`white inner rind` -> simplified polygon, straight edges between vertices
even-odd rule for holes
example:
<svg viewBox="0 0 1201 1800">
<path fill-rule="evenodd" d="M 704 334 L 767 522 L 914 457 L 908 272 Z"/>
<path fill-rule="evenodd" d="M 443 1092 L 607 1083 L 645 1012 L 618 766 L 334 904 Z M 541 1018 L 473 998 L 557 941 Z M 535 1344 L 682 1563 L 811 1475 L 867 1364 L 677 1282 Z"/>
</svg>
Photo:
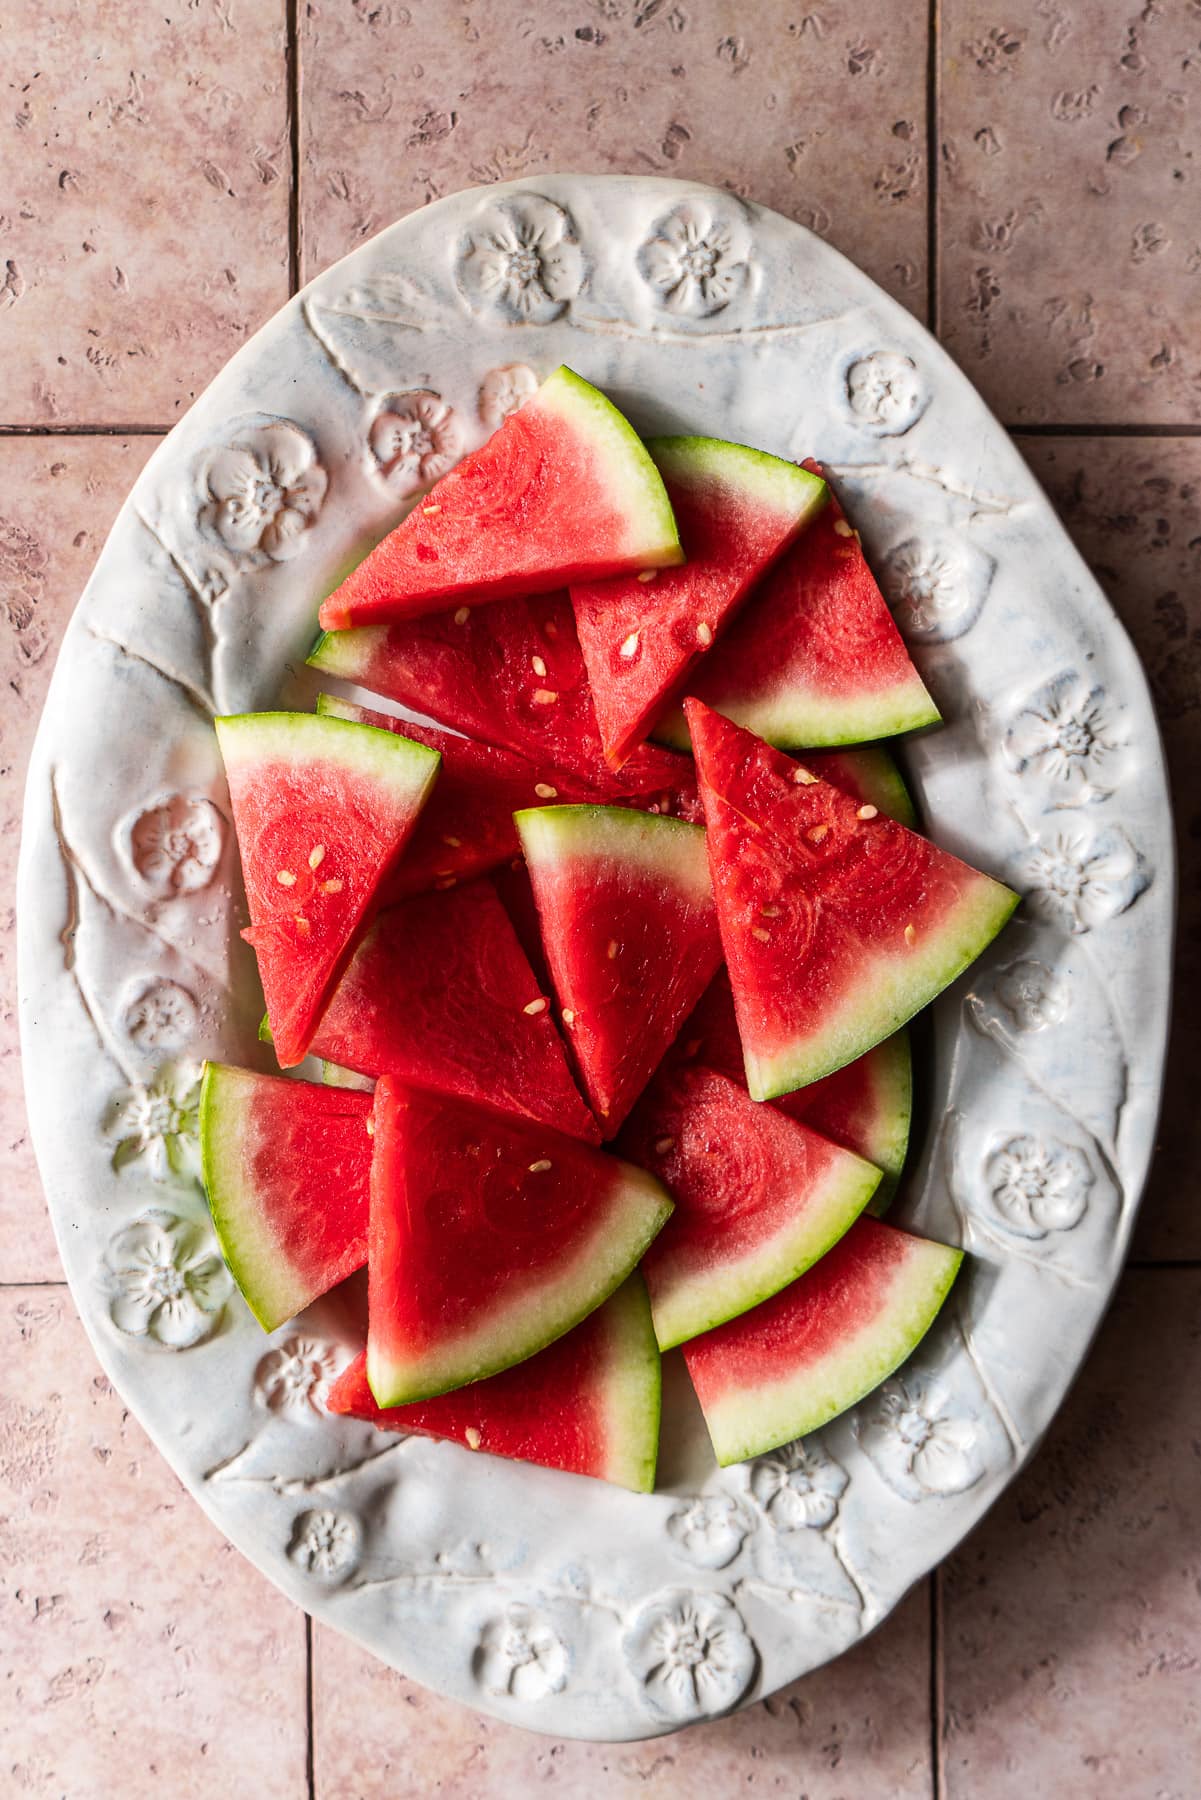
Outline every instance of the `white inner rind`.
<svg viewBox="0 0 1201 1800">
<path fill-rule="evenodd" d="M 711 888 L 703 826 L 674 818 L 617 807 L 570 805 L 521 810 L 513 815 L 529 865 L 545 869 L 569 864 L 574 870 L 581 858 L 623 864 L 668 881 L 698 902 L 710 902 Z"/>
<path fill-rule="evenodd" d="M 585 441 L 601 469 L 600 487 L 626 520 L 625 554 L 647 568 L 674 566 L 685 561 L 672 508 L 660 475 L 638 434 L 607 397 L 568 367 L 560 367 L 543 384 L 531 404 L 558 416 L 567 428 Z"/>
<path fill-rule="evenodd" d="M 441 760 L 439 752 L 390 731 L 325 714 L 282 712 L 268 712 L 220 717 L 214 721 L 227 772 L 250 770 L 262 764 L 289 764 L 304 771 L 322 763 L 334 764 L 341 770 L 378 781 L 387 788 L 390 798 L 403 800 L 421 797 L 436 777 Z"/>
</svg>

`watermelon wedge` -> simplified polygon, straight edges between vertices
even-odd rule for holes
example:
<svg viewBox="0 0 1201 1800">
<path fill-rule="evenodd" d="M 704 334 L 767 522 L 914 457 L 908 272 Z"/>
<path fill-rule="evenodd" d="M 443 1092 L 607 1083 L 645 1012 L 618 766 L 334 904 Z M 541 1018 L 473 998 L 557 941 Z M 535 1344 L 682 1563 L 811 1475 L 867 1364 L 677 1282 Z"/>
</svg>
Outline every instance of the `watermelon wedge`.
<svg viewBox="0 0 1201 1800">
<path fill-rule="evenodd" d="M 670 1348 L 740 1315 L 792 1282 L 837 1243 L 871 1198 L 881 1176 L 875 1167 L 773 1109 L 752 1102 L 742 1086 L 709 1069 L 696 1067 L 663 1072 L 640 1102 L 620 1139 L 623 1154 L 658 1177 L 677 1203 L 675 1211 L 642 1260 L 659 1347 Z"/>
<path fill-rule="evenodd" d="M 606 1301 L 571 1331 L 516 1367 L 435 1398 L 388 1409 L 378 1408 L 368 1383 L 365 1350 L 341 1374 L 326 1398 L 330 1412 L 368 1420 L 380 1429 L 450 1440 L 468 1449 L 606 1480 L 641 1493 L 653 1491 L 659 1439 L 661 1368 L 645 1286 L 636 1272 Z"/>
<path fill-rule="evenodd" d="M 766 577 L 725 640 L 720 658 L 711 658 L 690 682 L 690 691 L 718 711 L 779 747 L 806 747 L 859 743 L 939 723 L 940 715 L 911 660 L 854 532 L 833 496 L 828 507 Z M 676 709 L 654 729 L 655 738 L 683 750 L 688 747 L 688 731 L 682 710 Z"/>
<path fill-rule="evenodd" d="M 307 660 L 323 674 L 354 682 L 472 737 L 522 755 L 537 767 L 540 779 L 557 786 L 556 770 L 589 783 L 591 798 L 605 802 L 629 795 L 648 795 L 666 812 L 699 819 L 691 760 L 656 746 L 641 746 L 616 775 L 606 763 L 570 602 L 563 593 L 532 598 L 520 597 L 478 608 L 466 607 L 391 624 L 323 634 Z"/>
<path fill-rule="evenodd" d="M 673 565 L 683 560 L 672 510 L 656 467 L 628 422 L 599 391 L 563 365 L 477 451 L 461 459 L 322 604 L 319 622 L 328 630 L 415 616 L 461 604 L 474 605 L 515 594 L 545 592 L 581 580 Z"/>
<path fill-rule="evenodd" d="M 963 1257 L 962 1250 L 923 1240 L 873 1218 L 860 1217 L 827 1255 L 799 1279 L 762 1305 L 684 1346 L 683 1353 L 720 1466 L 725 1466 L 765 1452 L 818 1429 L 869 1393 L 906 1360 L 929 1329 L 952 1285 Z"/>
<path fill-rule="evenodd" d="M 322 1018 L 313 1040 L 313 1053 L 363 1076 L 392 1074 L 423 1087 L 524 1118 L 592 1143 L 599 1140 L 598 1128 L 574 1085 L 550 1008 L 492 885 L 481 879 L 444 892 L 422 894 L 380 913 L 361 943 Z"/>
<path fill-rule="evenodd" d="M 518 813 L 516 819 L 537 904 L 545 950 L 564 1024 L 586 1092 L 606 1138 L 613 1137 L 718 966 L 721 951 L 706 860 L 704 831 L 697 825 L 610 807 L 556 806 Z"/>
<path fill-rule="evenodd" d="M 278 1061 L 285 1067 L 299 1063 L 307 1052 L 318 1017 L 350 954 L 382 881 L 406 845 L 439 771 L 437 752 L 396 735 L 335 719 L 299 713 L 269 712 L 219 718 L 214 722 L 227 775 L 251 923 L 243 935 L 255 949 Z"/>
<path fill-rule="evenodd" d="M 907 1154 L 912 1108 L 912 1068 L 908 1033 L 902 1029 L 832 1074 L 770 1102 L 773 1108 L 874 1164 L 882 1176 L 867 1208 L 875 1215 L 883 1214 L 894 1196 Z M 724 969 L 718 973 L 685 1026 L 670 1057 L 711 1068 L 745 1087 L 744 1061 L 728 977 Z"/>
<path fill-rule="evenodd" d="M 825 482 L 794 464 L 743 446 L 701 436 L 652 439 L 646 446 L 662 476 L 678 522 L 688 559 L 682 568 L 657 574 L 650 570 L 606 581 L 572 581 L 571 595 L 581 647 L 591 683 L 606 757 L 612 767 L 620 767 L 648 732 L 693 665 L 720 635 L 761 575 L 819 513 L 828 497 Z"/>
<path fill-rule="evenodd" d="M 647 1173 L 544 1128 L 484 1113 L 384 1078 L 376 1088 L 370 1218 L 367 1371 L 373 1397 L 384 1409 L 426 1399 L 497 1373 L 539 1352 L 582 1320 L 621 1286 L 671 1212 L 671 1200 Z"/>
<path fill-rule="evenodd" d="M 199 1125 L 204 1183 L 216 1233 L 227 1264 L 250 1309 L 266 1331 L 273 1330 L 365 1263 L 367 1252 L 372 1100 L 369 1095 L 272 1076 L 211 1062 L 206 1065 L 200 1096 Z"/>
<path fill-rule="evenodd" d="M 1000 930 L 1019 901 L 1011 891 L 816 775 L 691 697 L 685 705 L 698 762 L 713 885 L 751 1096 L 766 1100 L 813 1082 L 850 1062 L 894 1032 L 967 967 Z"/>
</svg>

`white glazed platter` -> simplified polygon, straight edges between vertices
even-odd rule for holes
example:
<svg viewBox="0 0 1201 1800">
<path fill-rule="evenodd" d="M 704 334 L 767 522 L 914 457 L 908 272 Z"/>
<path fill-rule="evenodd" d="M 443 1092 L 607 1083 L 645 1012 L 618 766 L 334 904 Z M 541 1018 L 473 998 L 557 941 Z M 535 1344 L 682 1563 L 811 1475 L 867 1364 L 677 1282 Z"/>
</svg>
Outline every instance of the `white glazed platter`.
<svg viewBox="0 0 1201 1800">
<path fill-rule="evenodd" d="M 28 783 L 18 892 L 20 1021 L 32 1133 L 69 1283 L 103 1366 L 181 1478 L 228 1538 L 300 1604 L 422 1683 L 546 1734 L 610 1740 L 650 1736 L 760 1698 L 854 1644 L 976 1523 L 1040 1438 L 1087 1350 L 1121 1264 L 1152 1147 L 1166 1035 L 1174 884 L 1169 795 L 1150 698 L 1132 646 L 1010 440 L 936 342 L 862 274 L 804 228 L 713 189 L 642 177 L 552 176 L 454 195 L 405 219 L 320 276 L 237 355 L 155 453 L 123 507 L 66 635 L 37 740 Z M 219 1264 L 196 1174 L 195 1089 L 204 1056 L 259 1064 L 257 981 L 238 929 L 245 919 L 212 714 L 312 700 L 318 686 L 304 667 L 319 600 L 417 492 L 488 433 L 516 397 L 563 360 L 605 389 L 644 432 L 701 431 L 824 462 L 858 526 L 946 726 L 907 745 L 904 764 L 933 837 L 1028 897 L 997 945 L 934 1007 L 923 1119 L 894 1219 L 970 1251 L 950 1304 L 916 1357 L 883 1389 L 803 1445 L 718 1472 L 678 1357 L 666 1359 L 660 1488 L 648 1497 L 326 1417 L 320 1392 L 355 1349 L 362 1296 L 343 1291 L 265 1339 Z"/>
</svg>

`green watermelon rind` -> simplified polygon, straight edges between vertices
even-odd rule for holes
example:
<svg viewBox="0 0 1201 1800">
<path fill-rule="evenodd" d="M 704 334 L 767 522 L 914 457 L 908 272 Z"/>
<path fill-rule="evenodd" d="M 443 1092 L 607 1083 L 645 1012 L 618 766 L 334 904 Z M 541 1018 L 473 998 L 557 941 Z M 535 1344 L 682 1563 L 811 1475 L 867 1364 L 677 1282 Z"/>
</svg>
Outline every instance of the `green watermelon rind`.
<svg viewBox="0 0 1201 1800">
<path fill-rule="evenodd" d="M 918 816 L 913 800 L 901 771 L 894 758 L 884 746 L 873 743 L 845 747 L 845 755 L 855 758 L 858 765 L 858 788 L 864 800 L 876 805 L 880 811 L 911 830 L 918 830 Z"/>
<path fill-rule="evenodd" d="M 887 1211 L 897 1190 L 907 1156 L 912 1123 L 913 1085 L 912 1051 L 908 1032 L 903 1028 L 875 1046 L 875 1056 L 885 1061 L 883 1073 L 885 1093 L 878 1097 L 877 1124 L 881 1118 L 886 1121 L 883 1129 L 871 1142 L 871 1158 L 881 1170 L 881 1180 L 866 1210 L 874 1216 L 882 1217 Z"/>
<path fill-rule="evenodd" d="M 367 1076 L 326 1059 L 321 1060 L 321 1077 L 323 1085 L 356 1091 L 373 1092 L 376 1084 L 375 1078 Z"/>
<path fill-rule="evenodd" d="M 719 1465 L 725 1467 L 765 1453 L 814 1432 L 865 1398 L 908 1359 L 930 1328 L 948 1296 L 964 1257 L 961 1249 L 915 1238 L 882 1314 L 876 1316 L 870 1329 L 821 1360 L 819 1377 L 812 1364 L 796 1376 L 730 1392 L 705 1410 L 706 1424 Z"/>
<path fill-rule="evenodd" d="M 226 770 L 272 763 L 291 763 L 304 770 L 325 760 L 352 774 L 380 782 L 393 798 L 422 806 L 436 780 L 441 760 L 440 753 L 391 731 L 339 718 L 312 713 L 278 711 L 219 716 L 214 721 Z"/>
<path fill-rule="evenodd" d="M 546 868 L 575 863 L 583 858 L 626 863 L 669 882 L 698 899 L 708 900 L 711 890 L 703 826 L 670 816 L 650 814 L 625 808 L 587 804 L 569 804 L 519 810 L 513 815 L 528 865 Z"/>
<path fill-rule="evenodd" d="M 716 711 L 780 749 L 791 751 L 849 747 L 900 735 L 940 724 L 942 716 L 916 670 L 911 679 L 882 690 L 843 697 L 790 690 L 786 697 L 743 702 L 718 694 L 706 702 Z M 653 741 L 686 753 L 690 747 L 690 736 L 682 710 L 678 707 L 655 725 L 650 735 Z"/>
<path fill-rule="evenodd" d="M 603 1378 L 606 1443 L 609 1447 L 603 1468 L 596 1471 L 603 1479 L 636 1492 L 653 1492 L 659 1449 L 662 1395 L 661 1358 L 655 1334 L 644 1278 L 635 1269 L 609 1298 L 609 1366 Z"/>
<path fill-rule="evenodd" d="M 860 979 L 864 998 L 859 1008 L 840 1002 L 838 1024 L 798 1046 L 785 1045 L 771 1056 L 743 1048 L 747 1083 L 752 1099 L 767 1100 L 798 1090 L 846 1065 L 904 1026 L 973 963 L 1005 925 L 1020 902 L 1021 897 L 986 875 L 977 874 L 955 913 L 943 920 L 922 948 L 896 955 L 871 959 Z"/>
<path fill-rule="evenodd" d="M 307 665 L 327 674 L 351 681 L 360 679 L 371 666 L 386 644 L 389 628 L 384 625 L 365 625 L 321 632 L 306 660 Z"/>
<path fill-rule="evenodd" d="M 611 1157 L 617 1184 L 609 1190 L 598 1213 L 597 1230 L 578 1249 L 567 1267 L 561 1262 L 537 1285 L 516 1278 L 485 1320 L 473 1332 L 461 1332 L 443 1344 L 430 1346 L 423 1355 L 386 1355 L 378 1333 L 368 1332 L 367 1381 L 381 1409 L 432 1398 L 513 1367 L 553 1343 L 605 1302 L 631 1274 L 673 1210 L 673 1202 L 660 1184 L 642 1170 Z"/>
<path fill-rule="evenodd" d="M 654 1245 L 647 1275 L 652 1314 L 660 1350 L 665 1352 L 745 1313 L 795 1281 L 839 1241 L 872 1200 L 880 1180 L 880 1170 L 852 1152 L 840 1149 L 819 1190 L 808 1195 L 801 1213 L 784 1221 L 776 1232 L 746 1255 L 680 1282 L 673 1291 L 655 1298 Z"/>
<path fill-rule="evenodd" d="M 740 491 L 760 508 L 771 508 L 801 527 L 809 523 L 822 509 L 830 496 L 826 481 L 792 462 L 742 444 L 700 435 L 671 435 L 647 439 L 646 449 L 661 474 L 685 487 L 710 477 L 726 492 Z"/>
<path fill-rule="evenodd" d="M 603 469 L 602 491 L 617 504 L 627 521 L 628 553 L 642 568 L 674 567 L 685 560 L 672 507 L 658 469 L 638 434 L 617 407 L 599 390 L 567 366 L 562 364 L 541 386 L 536 397 L 539 408 L 557 414 L 567 426 L 578 431 Z"/>
</svg>

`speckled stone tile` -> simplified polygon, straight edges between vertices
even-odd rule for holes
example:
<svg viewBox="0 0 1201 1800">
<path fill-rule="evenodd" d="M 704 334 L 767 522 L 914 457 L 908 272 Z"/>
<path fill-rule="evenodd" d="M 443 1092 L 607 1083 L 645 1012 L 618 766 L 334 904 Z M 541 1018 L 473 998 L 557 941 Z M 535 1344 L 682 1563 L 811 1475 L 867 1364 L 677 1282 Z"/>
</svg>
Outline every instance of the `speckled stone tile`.
<svg viewBox="0 0 1201 1800">
<path fill-rule="evenodd" d="M 597 1745 L 542 1737 L 510 1727 L 446 1701 L 393 1673 L 339 1634 L 321 1626 L 314 1629 L 314 1757 L 317 1800 L 424 1800 L 434 1790 L 445 1800 L 511 1800 L 547 1785 L 566 1800 L 644 1796 L 646 1800 L 708 1800 L 743 1792 L 821 1800 L 843 1800 L 849 1795 L 927 1800 L 931 1790 L 928 1649 L 929 1597 L 924 1585 L 872 1636 L 839 1661 L 738 1715 L 639 1744 Z"/>
<path fill-rule="evenodd" d="M 283 0 L 207 0 L 203 3 L 131 7 L 127 0 L 99 0 L 83 9 L 64 0 L 4 0 L 0 40 L 0 422 L 171 423 L 238 347 L 286 298 L 289 176 Z"/>
<path fill-rule="evenodd" d="M 1072 0 L 942 0 L 940 49 L 940 315 L 943 340 L 1006 422 L 1192 421 L 1201 418 L 1201 345 L 1195 323 L 1201 292 L 1201 232 L 1197 195 L 1201 172 L 1201 19 L 1190 3 Z"/>
<path fill-rule="evenodd" d="M 923 318 L 925 311 L 925 20 L 905 8 L 863 7 L 844 0 L 786 6 L 775 0 L 605 0 L 465 0 L 461 6 L 314 2 L 302 9 L 303 161 L 303 251 L 306 279 L 399 216 L 432 198 L 475 183 L 537 176 L 546 170 L 649 173 L 714 182 L 765 203 L 821 232 Z"/>
<path fill-rule="evenodd" d="M 1201 804 L 1197 797 L 1197 771 L 1201 766 L 1201 441 L 1190 439 L 1091 439 L 1018 440 L 1133 637 L 1147 666 L 1164 734 L 1177 809 L 1177 841 L 1181 867 L 1179 927 L 1177 937 L 1177 993 L 1158 1150 L 1135 1239 L 1134 1254 L 1149 1257 L 1201 1257 L 1201 1213 L 1196 1189 L 1201 1160 L 1201 1112 L 1196 1101 L 1196 1072 L 1201 1063 L 1201 1021 L 1194 997 L 1201 991 Z"/>
<path fill-rule="evenodd" d="M 1077 1387 L 1036 1460 L 944 1573 L 947 1800 L 1007 1800 L 1032 1794 L 1098 1800 L 1195 1800 L 1201 1759 L 1201 1459 L 1198 1455 L 1196 1394 L 1201 1378 L 1201 1274 L 1194 1270 L 1131 1272 Z"/>
<path fill-rule="evenodd" d="M 0 678 L 5 700 L 0 712 L 0 1281 L 35 1281 L 62 1277 L 26 1128 L 17 1035 L 14 890 L 25 773 L 37 723 L 61 635 L 123 498 L 158 441 L 151 438 L 55 438 L 0 438 Z"/>
<path fill-rule="evenodd" d="M 100 1372 L 65 1291 L 34 1288 L 0 1292 L 0 1788 L 18 1800 L 160 1800 L 164 1794 L 206 1797 L 238 1793 L 302 1800 L 306 1792 L 305 1658 L 303 1617 L 221 1539 L 168 1469 Z"/>
</svg>

